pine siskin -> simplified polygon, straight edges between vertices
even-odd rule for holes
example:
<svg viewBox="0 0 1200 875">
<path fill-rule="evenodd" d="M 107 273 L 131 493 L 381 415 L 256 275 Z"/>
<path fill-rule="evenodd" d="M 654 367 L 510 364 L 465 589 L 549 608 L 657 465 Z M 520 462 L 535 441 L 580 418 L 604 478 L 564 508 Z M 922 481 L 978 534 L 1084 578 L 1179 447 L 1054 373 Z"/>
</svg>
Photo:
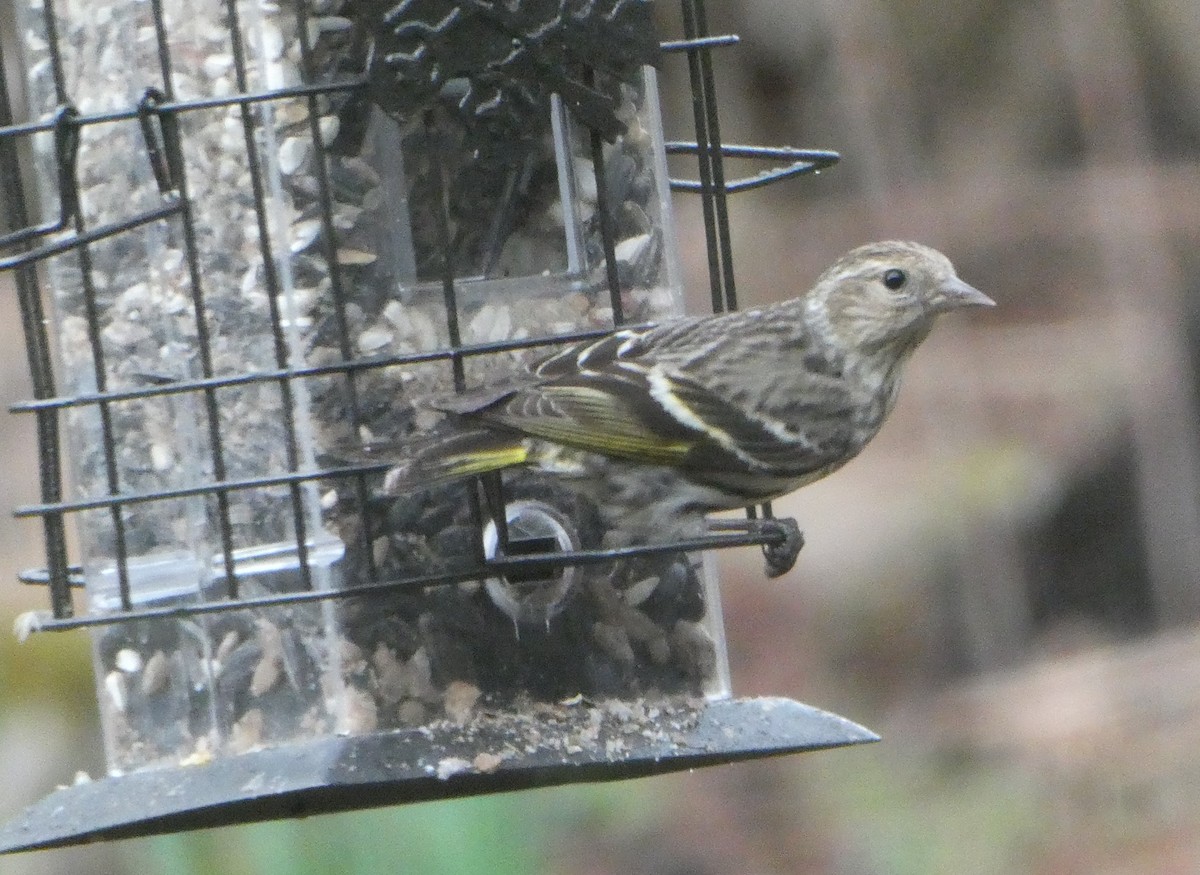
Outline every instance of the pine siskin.
<svg viewBox="0 0 1200 875">
<path fill-rule="evenodd" d="M 878 431 L 895 404 L 903 364 L 926 337 L 940 314 L 963 307 L 994 305 L 991 299 L 958 278 L 948 258 L 931 248 L 909 242 L 880 242 L 853 249 L 827 269 L 807 295 L 766 307 L 721 315 L 681 319 L 650 328 L 618 330 L 600 339 L 574 344 L 539 362 L 524 378 L 439 400 L 435 406 L 449 415 L 436 429 L 401 448 L 398 463 L 387 473 L 385 491 L 400 494 L 512 466 L 530 466 L 558 475 L 594 501 L 607 522 L 633 541 L 666 541 L 702 534 L 705 514 L 769 501 L 832 473 L 858 454 Z"/>
</svg>

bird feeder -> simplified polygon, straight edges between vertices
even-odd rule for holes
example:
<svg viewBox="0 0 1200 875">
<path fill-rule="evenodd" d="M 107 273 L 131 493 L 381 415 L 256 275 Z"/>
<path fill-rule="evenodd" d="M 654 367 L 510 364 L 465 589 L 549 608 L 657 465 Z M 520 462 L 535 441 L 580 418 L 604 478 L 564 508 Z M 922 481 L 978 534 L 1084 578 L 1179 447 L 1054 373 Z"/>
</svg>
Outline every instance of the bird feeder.
<svg viewBox="0 0 1200 875">
<path fill-rule="evenodd" d="M 659 43 L 649 0 L 494 3 L 444 0 L 185 3 L 181 0 L 34 0 L 18 10 L 24 117 L 16 117 L 8 88 L 0 96 L 0 162 L 7 211 L 0 266 L 16 279 L 36 397 L 14 408 L 37 418 L 41 498 L 16 516 L 41 521 L 47 565 L 21 576 L 48 589 L 49 609 L 19 618 L 19 632 L 90 628 L 108 776 L 59 790 L 0 830 L 3 851 L 564 782 L 617 778 L 870 740 L 871 733 L 839 717 L 784 699 L 732 699 L 711 549 L 760 545 L 777 573 L 795 560 L 799 531 L 764 508 L 695 542 L 645 546 L 617 542 L 586 500 L 541 474 L 492 475 L 414 494 L 388 495 L 380 488 L 388 465 L 343 449 L 402 442 L 436 420 L 423 400 L 502 379 L 558 345 L 683 312 L 671 187 L 702 197 L 715 309 L 735 307 L 725 195 L 833 164 L 833 153 L 721 145 L 709 52 L 737 38 L 708 36 L 701 0 L 683 0 L 683 38 Z M 656 65 L 687 64 L 693 89 L 697 142 L 666 143 L 660 123 Z M 766 159 L 784 166 L 739 181 L 725 178 L 725 157 Z M 669 152 L 696 155 L 698 180 L 668 179 Z"/>
</svg>

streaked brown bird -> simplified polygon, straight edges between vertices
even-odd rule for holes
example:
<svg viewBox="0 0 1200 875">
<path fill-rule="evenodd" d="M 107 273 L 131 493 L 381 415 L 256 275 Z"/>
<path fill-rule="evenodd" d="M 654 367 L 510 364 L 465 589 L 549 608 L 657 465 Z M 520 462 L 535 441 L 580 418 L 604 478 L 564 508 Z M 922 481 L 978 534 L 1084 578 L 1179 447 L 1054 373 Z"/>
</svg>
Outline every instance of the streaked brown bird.
<svg viewBox="0 0 1200 875">
<path fill-rule="evenodd" d="M 825 476 L 855 457 L 878 432 L 895 404 L 903 366 L 942 314 L 965 307 L 994 305 L 990 298 L 958 278 L 950 261 L 939 252 L 917 243 L 888 241 L 860 246 L 835 261 L 806 295 L 766 307 L 713 316 L 685 318 L 638 330 L 618 330 L 602 338 L 574 344 L 541 361 L 521 378 L 436 401 L 448 418 L 431 432 L 404 445 L 386 479 L 386 491 L 398 494 L 513 466 L 533 466 L 560 476 L 595 501 L 607 523 L 636 541 L 663 541 L 702 534 L 705 513 L 770 501 Z"/>
</svg>

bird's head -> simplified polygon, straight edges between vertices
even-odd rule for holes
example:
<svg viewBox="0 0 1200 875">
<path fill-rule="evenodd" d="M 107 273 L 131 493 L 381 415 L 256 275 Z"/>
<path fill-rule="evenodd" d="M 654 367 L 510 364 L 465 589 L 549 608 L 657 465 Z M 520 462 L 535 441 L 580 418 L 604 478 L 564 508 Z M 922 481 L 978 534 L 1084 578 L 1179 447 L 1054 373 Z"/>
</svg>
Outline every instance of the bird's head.
<svg viewBox="0 0 1200 875">
<path fill-rule="evenodd" d="M 889 241 L 864 245 L 848 252 L 824 272 L 808 297 L 809 316 L 842 344 L 866 354 L 878 354 L 903 359 L 927 336 L 937 316 L 962 307 L 995 305 L 990 298 L 958 278 L 949 259 L 936 250 L 916 243 Z"/>
</svg>

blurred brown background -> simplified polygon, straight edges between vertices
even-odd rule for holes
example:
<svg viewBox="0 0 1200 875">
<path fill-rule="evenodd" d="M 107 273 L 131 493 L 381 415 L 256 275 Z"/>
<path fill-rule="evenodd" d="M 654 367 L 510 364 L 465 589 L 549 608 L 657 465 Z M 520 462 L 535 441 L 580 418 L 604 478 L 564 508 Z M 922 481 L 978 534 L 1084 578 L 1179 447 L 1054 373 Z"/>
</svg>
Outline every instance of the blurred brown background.
<svg viewBox="0 0 1200 875">
<path fill-rule="evenodd" d="M 587 875 L 614 873 L 1080 873 L 1200 872 L 1200 444 L 1197 439 L 1196 363 L 1200 356 L 1200 6 L 1185 0 L 1020 1 L 724 0 L 708 4 L 712 31 L 741 33 L 742 45 L 716 52 L 725 140 L 838 149 L 844 161 L 830 172 L 732 198 L 735 262 L 743 305 L 794 295 L 840 252 L 869 239 L 908 237 L 943 249 L 964 278 L 999 301 L 996 310 L 947 319 L 913 361 L 897 411 L 879 439 L 850 467 L 781 504 L 804 528 L 809 543 L 791 574 L 767 583 L 753 550 L 722 555 L 724 605 L 736 694 L 785 694 L 850 716 L 885 736 L 876 746 L 717 769 L 595 790 L 538 791 L 482 808 L 442 806 L 468 830 L 492 815 L 542 871 Z M 0 813 L 8 814 L 83 769 L 101 772 L 86 635 L 36 636 L 23 647 L 0 635 Z M 131 843 L 0 860 L 0 872 L 123 871 L 196 871 L 208 845 Z M 12 522 L 0 527 L 0 617 L 39 605 L 39 595 L 13 583 L 16 569 L 39 563 L 36 528 Z M 8 476 L 0 480 L 3 508 L 34 499 L 32 422 L 6 415 L 0 425 Z M 29 394 L 13 291 L 0 276 L 3 393 L 9 401 Z M 695 310 L 707 301 L 699 207 L 681 194 L 677 213 Z M 691 140 L 686 70 L 678 56 L 663 63 L 667 135 Z M 222 871 L 253 871 L 265 828 L 208 834 L 245 854 L 222 858 Z M 419 814 L 391 812 L 400 869 Z M 352 815 L 279 828 L 327 840 Z M 660 2 L 665 36 L 681 33 L 673 2 Z M 445 861 L 424 871 L 471 872 L 470 863 Z"/>
</svg>

